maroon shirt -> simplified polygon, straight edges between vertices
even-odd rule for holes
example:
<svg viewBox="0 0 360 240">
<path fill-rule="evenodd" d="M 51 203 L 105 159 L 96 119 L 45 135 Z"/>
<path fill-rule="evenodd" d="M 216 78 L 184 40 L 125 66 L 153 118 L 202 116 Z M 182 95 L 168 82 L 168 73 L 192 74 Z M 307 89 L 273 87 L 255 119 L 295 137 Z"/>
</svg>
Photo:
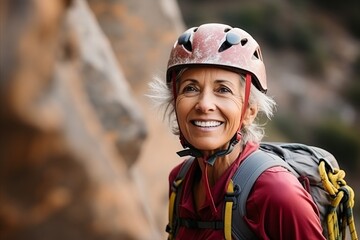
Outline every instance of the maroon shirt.
<svg viewBox="0 0 360 240">
<path fill-rule="evenodd" d="M 299 240 L 308 239 L 325 239 L 322 234 L 322 228 L 320 223 L 318 211 L 310 196 L 297 180 L 295 176 L 282 167 L 274 167 L 265 171 L 258 179 L 254 185 L 246 204 L 247 210 L 247 214 L 244 218 L 253 232 L 261 239 L 274 239 L 278 240 L 285 239 Z M 178 193 L 181 197 L 179 207 L 179 214 L 181 218 L 187 218 L 202 221 L 222 221 L 223 217 L 224 199 L 228 183 L 235 172 L 239 165 L 247 156 L 258 148 L 258 144 L 248 143 L 238 158 L 224 173 L 215 184 L 211 187 L 211 191 L 218 214 L 213 215 L 210 206 L 210 201 L 208 198 L 198 212 L 195 207 L 192 190 L 194 180 L 201 177 L 201 171 L 198 162 L 194 161 L 183 181 L 183 193 Z M 224 235 L 223 230 L 205 229 L 191 229 L 180 226 L 176 239 L 197 240 L 204 239 L 209 240 L 213 239 L 215 240 L 224 239 Z M 172 170 L 169 176 L 170 186 L 176 177 L 182 165 L 182 163 Z"/>
</svg>

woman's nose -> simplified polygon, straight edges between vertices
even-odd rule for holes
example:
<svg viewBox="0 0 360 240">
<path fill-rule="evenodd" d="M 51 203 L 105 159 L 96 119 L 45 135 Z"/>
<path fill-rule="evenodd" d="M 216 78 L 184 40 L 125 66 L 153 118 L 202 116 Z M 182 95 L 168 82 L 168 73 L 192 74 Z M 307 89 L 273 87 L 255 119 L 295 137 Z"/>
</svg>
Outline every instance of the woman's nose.
<svg viewBox="0 0 360 240">
<path fill-rule="evenodd" d="M 213 111 L 216 109 L 216 105 L 215 100 L 216 102 L 214 95 L 211 91 L 203 91 L 199 94 L 197 102 L 195 106 L 195 110 L 199 111 L 204 113 Z"/>
</svg>

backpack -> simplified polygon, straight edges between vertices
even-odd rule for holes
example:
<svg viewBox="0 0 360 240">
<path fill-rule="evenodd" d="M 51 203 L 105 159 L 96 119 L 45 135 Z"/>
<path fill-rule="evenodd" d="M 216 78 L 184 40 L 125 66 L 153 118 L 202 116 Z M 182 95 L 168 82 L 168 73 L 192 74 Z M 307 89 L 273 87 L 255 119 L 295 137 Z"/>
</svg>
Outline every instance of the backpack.
<svg viewBox="0 0 360 240">
<path fill-rule="evenodd" d="M 178 228 L 181 225 L 191 228 L 200 228 L 223 229 L 226 240 L 233 239 L 256 239 L 255 235 L 248 227 L 243 218 L 246 214 L 246 201 L 254 183 L 261 174 L 265 170 L 275 166 L 281 166 L 287 169 L 296 176 L 304 188 L 309 192 L 318 208 L 320 213 L 320 218 L 323 230 L 323 235 L 329 240 L 345 239 L 346 231 L 348 226 L 352 240 L 358 240 L 353 216 L 354 198 L 354 193 L 351 187 L 347 185 L 344 179 L 345 175 L 344 171 L 339 169 L 339 165 L 333 155 L 323 149 L 302 144 L 292 143 L 260 143 L 260 149 L 249 155 L 240 165 L 232 177 L 227 189 L 224 201 L 223 221 L 197 221 L 186 219 L 179 219 L 177 212 L 177 207 L 179 204 L 182 188 L 181 184 L 187 172 L 195 158 L 190 158 L 185 161 L 180 170 L 171 187 L 171 192 L 169 200 L 169 223 L 166 228 L 170 240 L 175 238 Z"/>
</svg>

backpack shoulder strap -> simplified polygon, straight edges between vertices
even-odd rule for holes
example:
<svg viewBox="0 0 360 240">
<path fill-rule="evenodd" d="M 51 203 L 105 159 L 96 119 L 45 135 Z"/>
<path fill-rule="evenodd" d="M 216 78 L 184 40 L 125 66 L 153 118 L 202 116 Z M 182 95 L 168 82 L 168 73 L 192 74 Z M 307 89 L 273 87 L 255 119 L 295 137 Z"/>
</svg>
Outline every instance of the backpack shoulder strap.
<svg viewBox="0 0 360 240">
<path fill-rule="evenodd" d="M 272 167 L 277 166 L 281 166 L 291 171 L 294 171 L 288 164 L 276 155 L 266 153 L 260 150 L 257 150 L 245 159 L 241 164 L 237 170 L 232 178 L 236 189 L 238 186 L 239 195 L 238 195 L 236 207 L 233 211 L 232 218 L 233 218 L 232 225 L 232 232 L 234 236 L 238 239 L 252 239 L 256 238 L 253 232 L 249 228 L 243 218 L 246 214 L 246 202 L 249 194 L 254 184 L 259 176 L 266 170 Z"/>
<path fill-rule="evenodd" d="M 192 157 L 187 159 L 186 159 L 181 167 L 179 172 L 175 180 L 179 179 L 183 179 L 188 171 L 190 167 L 195 159 L 196 158 Z"/>
<path fill-rule="evenodd" d="M 193 162 L 195 158 L 193 157 L 192 157 L 186 160 L 185 160 L 178 173 L 177 176 L 172 184 L 171 188 L 171 192 L 169 200 L 168 216 L 169 222 L 167 226 L 166 225 L 166 230 L 169 234 L 168 240 L 169 239 L 174 239 L 175 236 L 177 231 L 178 225 L 178 212 L 177 207 L 179 204 L 180 198 L 178 197 L 178 193 L 181 192 L 182 186 L 182 182 L 185 176 Z"/>
</svg>

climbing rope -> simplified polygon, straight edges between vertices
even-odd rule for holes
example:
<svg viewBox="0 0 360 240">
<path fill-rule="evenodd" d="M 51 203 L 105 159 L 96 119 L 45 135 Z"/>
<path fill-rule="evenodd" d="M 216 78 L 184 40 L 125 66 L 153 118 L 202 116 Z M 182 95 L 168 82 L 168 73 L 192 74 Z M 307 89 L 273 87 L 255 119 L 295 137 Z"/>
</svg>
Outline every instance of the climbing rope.
<svg viewBox="0 0 360 240">
<path fill-rule="evenodd" d="M 331 240 L 336 240 L 345 239 L 346 235 L 346 227 L 349 226 L 350 235 L 352 240 L 358 240 L 355 225 L 353 214 L 353 208 L 355 203 L 354 198 L 354 192 L 352 188 L 346 184 L 346 182 L 344 179 L 346 173 L 342 170 L 338 169 L 334 169 L 334 171 L 327 171 L 326 164 L 324 160 L 319 163 L 319 171 L 322 183 L 324 188 L 329 194 L 331 198 L 331 203 L 328 215 L 327 214 L 328 239 Z"/>
</svg>

